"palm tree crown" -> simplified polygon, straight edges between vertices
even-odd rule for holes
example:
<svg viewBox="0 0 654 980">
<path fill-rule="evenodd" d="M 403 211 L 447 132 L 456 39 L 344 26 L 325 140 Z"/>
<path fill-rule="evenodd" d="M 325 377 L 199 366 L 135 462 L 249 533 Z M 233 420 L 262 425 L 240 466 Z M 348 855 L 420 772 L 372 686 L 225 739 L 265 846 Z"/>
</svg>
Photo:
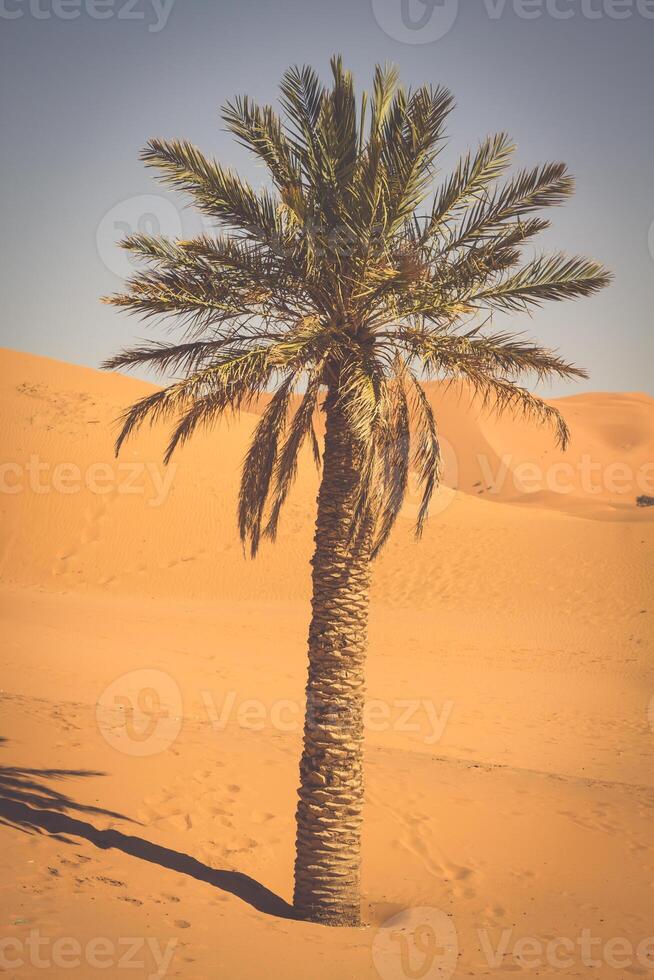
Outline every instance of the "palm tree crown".
<svg viewBox="0 0 654 980">
<path fill-rule="evenodd" d="M 222 113 L 228 129 L 266 165 L 271 181 L 259 191 L 187 142 L 152 140 L 141 155 L 166 184 L 185 192 L 225 233 L 180 241 L 134 233 L 122 244 L 148 264 L 109 302 L 149 318 L 175 317 L 185 333 L 177 344 L 150 342 L 128 349 L 105 363 L 108 368 L 153 367 L 178 379 L 133 405 L 124 416 L 116 449 L 144 421 L 168 420 L 172 425 L 166 459 L 200 427 L 209 425 L 224 413 L 248 407 L 265 389 L 275 391 L 260 419 L 244 463 L 239 504 L 239 533 L 255 554 L 262 535 L 275 536 L 281 509 L 295 476 L 299 449 L 308 439 L 320 459 L 313 419 L 324 389 L 333 393 L 357 454 L 358 492 L 352 530 L 372 526 L 372 555 L 384 544 L 401 508 L 412 465 L 422 485 L 417 530 L 421 532 L 439 476 L 440 455 L 435 417 L 420 382 L 423 376 L 465 379 L 486 404 L 553 424 L 559 443 L 565 446 L 569 432 L 559 412 L 516 382 L 526 373 L 541 379 L 586 377 L 554 352 L 515 334 L 488 330 L 494 311 L 522 312 L 545 301 L 590 295 L 608 283 L 610 275 L 595 261 L 560 254 L 522 259 L 522 248 L 549 224 L 537 213 L 568 199 L 574 182 L 560 162 L 505 176 L 515 150 L 506 134 L 490 136 L 460 161 L 454 172 L 434 194 L 432 185 L 453 99 L 444 87 L 404 90 L 394 68 L 376 67 L 371 95 L 356 99 L 351 75 L 335 56 L 329 88 L 307 67 L 289 69 L 281 82 L 282 116 L 244 96 L 226 104 Z"/>
</svg>

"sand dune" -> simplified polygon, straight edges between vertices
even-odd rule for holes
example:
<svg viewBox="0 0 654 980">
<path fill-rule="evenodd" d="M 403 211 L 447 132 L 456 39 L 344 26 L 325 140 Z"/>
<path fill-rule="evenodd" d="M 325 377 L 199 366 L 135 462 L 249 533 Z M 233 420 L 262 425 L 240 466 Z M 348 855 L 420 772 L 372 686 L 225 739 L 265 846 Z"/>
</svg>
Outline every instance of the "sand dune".
<svg viewBox="0 0 654 980">
<path fill-rule="evenodd" d="M 5 350 L 0 360 L 2 419 L 2 567 L 5 628 L 0 796 L 2 907 L 26 964 L 5 969 L 9 976 L 43 976 L 23 944 L 30 931 L 78 940 L 84 958 L 94 937 L 108 936 L 116 959 L 120 937 L 143 937 L 133 976 L 371 978 L 428 977 L 511 976 L 539 958 L 518 941 L 540 943 L 542 964 L 527 971 L 545 977 L 628 977 L 654 969 L 654 945 L 637 950 L 654 932 L 650 912 L 654 882 L 654 708 L 652 559 L 654 509 L 636 507 L 636 496 L 654 493 L 654 399 L 642 394 L 584 394 L 557 401 L 571 426 L 572 444 L 565 456 L 555 449 L 549 433 L 480 414 L 465 391 L 427 386 L 440 422 L 446 461 L 445 481 L 422 543 L 413 541 L 414 495 L 375 571 L 369 672 L 368 795 L 364 886 L 368 925 L 363 931 L 325 929 L 288 920 L 308 607 L 310 555 L 317 475 L 307 458 L 282 521 L 280 539 L 254 562 L 245 559 L 234 528 L 238 470 L 256 414 L 222 426 L 185 448 L 167 471 L 160 462 L 164 433 L 145 431 L 114 460 L 112 419 L 150 386 L 135 380 Z M 431 922 L 444 948 L 442 912 L 457 935 L 459 955 L 440 951 L 429 968 L 414 949 L 409 970 L 383 922 L 407 908 L 409 928 Z M 75 970 L 61 965 L 49 944 L 49 976 L 95 976 L 86 958 Z M 615 938 L 631 944 L 631 956 L 614 952 Z M 589 967 L 583 930 L 596 938 Z M 545 947 L 560 936 L 559 964 Z"/>
</svg>

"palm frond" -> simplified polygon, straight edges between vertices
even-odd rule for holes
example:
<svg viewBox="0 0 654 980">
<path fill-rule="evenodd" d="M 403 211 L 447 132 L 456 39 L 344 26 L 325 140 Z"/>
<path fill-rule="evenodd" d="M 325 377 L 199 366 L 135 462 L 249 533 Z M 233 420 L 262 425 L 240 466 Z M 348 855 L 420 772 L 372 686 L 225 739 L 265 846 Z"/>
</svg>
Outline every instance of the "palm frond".
<svg viewBox="0 0 654 980">
<path fill-rule="evenodd" d="M 240 412 L 266 391 L 273 394 L 256 428 L 243 466 L 238 519 L 242 540 L 255 555 L 263 533 L 273 539 L 296 472 L 301 448 L 308 440 L 318 463 L 321 457 L 313 423 L 321 391 L 326 390 L 325 412 L 335 412 L 351 451 L 356 487 L 350 542 L 365 541 L 375 556 L 386 542 L 405 500 L 413 466 L 420 496 L 415 533 L 421 535 L 440 476 L 441 458 L 436 415 L 421 383 L 422 376 L 463 380 L 480 409 L 521 415 L 531 422 L 553 425 L 558 442 L 565 447 L 570 433 L 560 411 L 528 390 L 524 378 L 575 380 L 587 376 L 557 352 L 518 333 L 489 329 L 495 311 L 525 311 L 543 303 L 592 295 L 612 277 L 597 261 L 560 254 L 523 259 L 524 248 L 550 224 L 540 212 L 564 203 L 573 191 L 573 180 L 562 163 L 551 163 L 506 176 L 515 149 L 506 133 L 491 135 L 464 157 L 436 192 L 432 188 L 452 97 L 444 87 L 404 89 L 394 66 L 376 66 L 371 93 L 357 98 L 352 75 L 335 56 L 328 85 L 308 66 L 289 68 L 281 82 L 281 113 L 244 95 L 227 102 L 221 113 L 229 131 L 265 165 L 269 180 L 260 191 L 185 140 L 150 140 L 141 156 L 165 184 L 187 195 L 219 228 L 187 241 L 134 233 L 121 244 L 143 264 L 108 303 L 181 332 L 177 342 L 142 341 L 104 362 L 107 369 L 149 368 L 177 380 L 137 401 L 121 418 L 116 450 L 146 422 L 168 424 L 167 460 L 198 431 L 207 430 L 226 413 Z M 294 412 L 295 393 L 307 381 Z"/>
<path fill-rule="evenodd" d="M 387 383 L 382 364 L 375 358 L 369 357 L 348 357 L 341 366 L 338 387 L 338 397 L 339 405 L 355 441 L 361 444 L 366 444 L 371 440 L 379 417 Z"/>
<path fill-rule="evenodd" d="M 503 224 L 519 221 L 539 210 L 560 205 L 571 196 L 574 190 L 574 181 L 561 162 L 520 172 L 507 183 L 469 208 L 463 220 L 448 243 L 449 250 L 471 244 L 482 237 L 494 235 Z"/>
<path fill-rule="evenodd" d="M 472 201 L 486 193 L 489 186 L 503 174 L 509 165 L 515 148 L 507 134 L 501 133 L 489 137 L 482 143 L 474 156 L 469 152 L 459 163 L 455 171 L 436 196 L 430 217 L 421 240 L 426 241 L 445 224 L 457 218 L 462 210 L 470 205 Z"/>
<path fill-rule="evenodd" d="M 215 340 L 195 341 L 182 344 L 171 345 L 155 341 L 146 342 L 139 346 L 127 348 L 102 363 L 101 367 L 106 370 L 130 370 L 143 367 L 150 368 L 163 375 L 173 372 L 188 374 L 206 366 L 222 348 L 235 342 L 231 336 Z"/>
<path fill-rule="evenodd" d="M 228 409 L 237 410 L 251 402 L 258 392 L 264 389 L 276 368 L 274 349 L 269 346 L 232 354 L 222 360 L 217 359 L 210 366 L 196 372 L 183 379 L 137 401 L 120 419 L 121 428 L 116 443 L 115 450 L 117 456 L 124 442 L 147 420 L 152 425 L 189 411 L 196 401 L 210 394 L 215 398 L 212 404 L 216 413 Z M 174 441 L 173 449 L 185 436 L 181 431 Z M 170 445 L 166 455 L 170 459 Z"/>
<path fill-rule="evenodd" d="M 159 170 L 159 179 L 177 190 L 190 194 L 201 212 L 250 236 L 265 242 L 273 243 L 283 238 L 284 230 L 279 218 L 276 202 L 270 193 L 264 189 L 257 193 L 243 180 L 231 171 L 224 169 L 218 162 L 208 159 L 189 141 L 152 139 L 142 151 L 141 159 L 149 166 Z"/>
<path fill-rule="evenodd" d="M 278 445 L 285 429 L 290 400 L 297 377 L 297 372 L 292 372 L 280 385 L 257 424 L 243 467 L 239 496 L 238 520 L 239 530 L 242 542 L 249 544 L 252 557 L 256 556 L 260 541 L 262 520 L 277 456 Z"/>
<path fill-rule="evenodd" d="M 433 409 L 420 382 L 413 373 L 409 372 L 410 379 L 413 386 L 418 427 L 418 440 L 414 460 L 418 475 L 419 485 L 422 489 L 422 496 L 416 522 L 416 536 L 421 538 L 428 515 L 430 503 L 434 492 L 438 487 L 441 479 L 442 459 L 437 425 Z"/>
<path fill-rule="evenodd" d="M 516 273 L 469 297 L 469 303 L 511 311 L 519 311 L 531 305 L 538 306 L 549 300 L 573 299 L 591 295 L 609 284 L 612 276 L 598 263 L 588 259 L 558 254 L 535 259 Z"/>
<path fill-rule="evenodd" d="M 387 204 L 386 234 L 390 236 L 403 226 L 424 198 L 433 177 L 434 160 L 442 148 L 444 124 L 453 107 L 454 101 L 450 92 L 441 86 L 435 89 L 421 87 L 407 99 L 403 92 L 398 93 L 385 121 L 382 153 L 385 175 Z"/>
<path fill-rule="evenodd" d="M 297 473 L 299 452 L 306 439 L 310 438 L 316 464 L 320 467 L 320 456 L 313 424 L 313 417 L 317 407 L 318 396 L 323 380 L 322 366 L 319 362 L 310 379 L 301 402 L 292 419 L 287 436 L 276 460 L 274 475 L 273 501 L 269 518 L 264 532 L 272 541 L 276 538 L 281 511 Z"/>
<path fill-rule="evenodd" d="M 251 101 L 246 95 L 225 104 L 222 111 L 222 117 L 230 131 L 267 166 L 278 190 L 284 195 L 287 204 L 301 198 L 302 182 L 301 170 L 292 148 L 285 135 L 280 118 L 269 105 L 259 106 Z"/>
<path fill-rule="evenodd" d="M 563 415 L 560 410 L 516 383 L 505 379 L 492 377 L 476 370 L 470 364 L 461 369 L 460 376 L 469 382 L 474 393 L 480 400 L 482 411 L 489 411 L 499 417 L 507 413 L 522 417 L 531 424 L 547 424 L 553 428 L 557 444 L 563 450 L 567 449 L 570 436 L 569 428 Z"/>
<path fill-rule="evenodd" d="M 399 515 L 405 499 L 409 479 L 411 455 L 410 414 L 405 384 L 404 371 L 401 365 L 395 373 L 394 382 L 386 400 L 387 417 L 386 424 L 376 432 L 376 455 L 379 460 L 376 484 L 369 495 L 376 499 L 375 506 L 374 538 L 372 544 L 372 557 L 376 557 L 385 545 Z"/>
<path fill-rule="evenodd" d="M 562 359 L 557 351 L 536 344 L 522 335 L 505 331 L 492 334 L 484 334 L 480 326 L 459 334 L 406 328 L 398 337 L 421 361 L 424 368 L 428 374 L 440 376 L 456 375 L 468 365 L 493 377 L 518 378 L 531 372 L 539 382 L 550 380 L 575 380 L 587 378 L 586 372 Z"/>
</svg>

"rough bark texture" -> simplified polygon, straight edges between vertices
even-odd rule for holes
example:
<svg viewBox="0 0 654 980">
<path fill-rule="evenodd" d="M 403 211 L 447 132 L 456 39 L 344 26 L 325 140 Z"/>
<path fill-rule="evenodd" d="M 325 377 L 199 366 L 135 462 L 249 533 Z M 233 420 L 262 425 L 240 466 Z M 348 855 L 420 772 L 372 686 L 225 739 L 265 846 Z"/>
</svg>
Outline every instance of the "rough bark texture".
<svg viewBox="0 0 654 980">
<path fill-rule="evenodd" d="M 353 543 L 350 532 L 357 482 L 357 455 L 332 394 L 326 402 L 326 432 L 322 482 L 319 494 L 313 565 L 312 619 L 309 634 L 309 663 L 303 755 L 301 760 L 297 829 L 294 906 L 302 918 L 333 925 L 360 925 L 360 864 L 363 793 L 363 755 L 364 665 L 367 638 L 370 568 L 370 545 L 366 533 Z"/>
</svg>

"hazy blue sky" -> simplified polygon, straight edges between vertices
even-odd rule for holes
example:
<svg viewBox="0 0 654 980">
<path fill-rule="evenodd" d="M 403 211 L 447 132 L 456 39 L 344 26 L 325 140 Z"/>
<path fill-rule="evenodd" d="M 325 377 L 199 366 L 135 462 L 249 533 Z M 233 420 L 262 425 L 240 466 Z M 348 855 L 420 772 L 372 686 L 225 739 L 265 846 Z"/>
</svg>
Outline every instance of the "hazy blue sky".
<svg viewBox="0 0 654 980">
<path fill-rule="evenodd" d="M 651 312 L 654 305 L 654 110 L 654 1 L 645 0 L 429 0 L 276 0 L 0 0 L 2 279 L 2 345 L 94 366 L 118 346 L 148 332 L 140 322 L 99 304 L 98 296 L 118 289 L 125 258 L 112 244 L 130 227 L 157 227 L 169 234 L 193 232 L 198 223 L 179 198 L 161 189 L 137 158 L 148 136 L 186 137 L 259 182 L 263 176 L 222 130 L 217 107 L 227 98 L 246 91 L 261 100 L 273 101 L 281 72 L 292 62 L 310 62 L 326 73 L 330 54 L 341 51 L 360 86 L 368 84 L 375 61 L 396 61 L 406 83 L 444 83 L 452 89 L 459 105 L 450 122 L 451 143 L 443 165 L 491 131 L 508 130 L 518 143 L 520 165 L 564 159 L 578 179 L 578 194 L 567 207 L 553 213 L 554 225 L 542 245 L 590 254 L 606 263 L 617 274 L 614 286 L 591 300 L 551 305 L 530 320 L 515 320 L 592 371 L 588 389 L 653 390 Z"/>
</svg>

